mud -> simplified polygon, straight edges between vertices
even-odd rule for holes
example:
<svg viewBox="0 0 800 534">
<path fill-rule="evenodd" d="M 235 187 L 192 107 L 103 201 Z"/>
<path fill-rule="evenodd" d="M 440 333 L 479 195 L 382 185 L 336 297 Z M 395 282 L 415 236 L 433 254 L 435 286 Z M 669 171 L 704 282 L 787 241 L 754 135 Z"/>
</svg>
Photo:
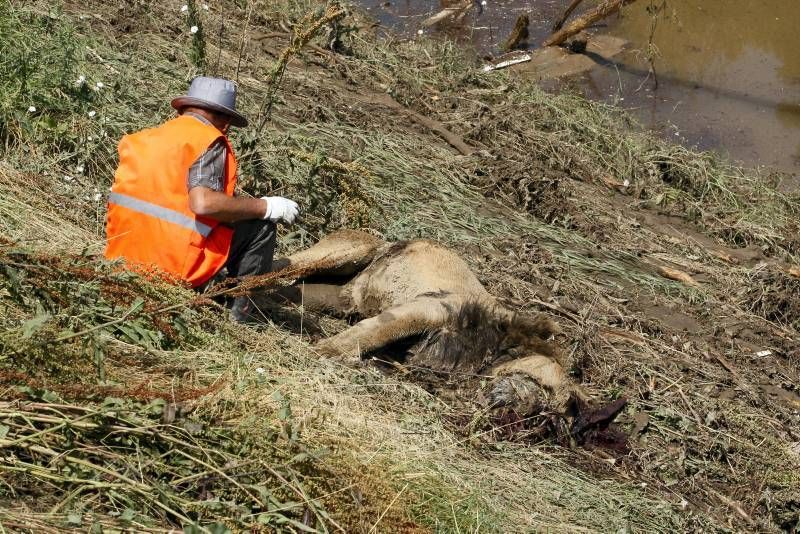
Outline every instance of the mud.
<svg viewBox="0 0 800 534">
<path fill-rule="evenodd" d="M 582 43 L 578 47 L 580 52 L 571 51 L 569 47 L 551 47 L 541 48 L 530 51 L 532 58 L 530 62 L 519 64 L 510 68 L 521 73 L 527 77 L 544 82 L 549 86 L 558 87 L 557 82 L 588 73 L 611 62 L 626 48 L 627 43 L 624 39 L 605 35 L 596 35 L 585 41 L 571 41 Z"/>
<path fill-rule="evenodd" d="M 553 171 L 542 162 L 523 157 L 499 157 L 495 160 L 483 162 L 473 170 L 474 177 L 473 182 L 488 197 L 499 199 L 509 204 L 514 205 L 536 217 L 549 223 L 560 223 L 576 227 L 580 226 L 588 227 L 588 222 L 574 203 L 569 200 L 571 189 L 567 174 Z"/>
</svg>

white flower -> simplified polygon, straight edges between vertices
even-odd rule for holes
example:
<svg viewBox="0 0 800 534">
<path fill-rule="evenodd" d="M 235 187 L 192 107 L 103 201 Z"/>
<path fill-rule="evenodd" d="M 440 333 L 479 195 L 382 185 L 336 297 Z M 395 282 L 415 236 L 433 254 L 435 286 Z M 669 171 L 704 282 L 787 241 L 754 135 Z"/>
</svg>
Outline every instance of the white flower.
<svg viewBox="0 0 800 534">
<path fill-rule="evenodd" d="M 37 111 L 35 110 L 37 110 L 35 106 L 31 106 L 28 108 L 28 112 L 32 113 Z"/>
<path fill-rule="evenodd" d="M 625 179 L 622 186 L 626 188 L 630 186 L 630 181 L 629 179 Z"/>
<path fill-rule="evenodd" d="M 99 202 L 102 198 L 102 193 L 98 192 L 96 192 L 93 197 L 93 199 L 95 202 Z"/>
<path fill-rule="evenodd" d="M 75 170 L 77 172 L 75 173 L 82 174 L 84 171 L 84 166 L 82 165 L 78 165 Z"/>
<path fill-rule="evenodd" d="M 264 374 L 265 373 L 265 369 L 261 367 L 259 367 L 256 369 L 256 373 L 260 374 Z"/>
<path fill-rule="evenodd" d="M 197 33 L 199 30 L 198 26 L 195 25 L 190 28 L 190 32 L 193 34 Z"/>
<path fill-rule="evenodd" d="M 180 10 L 181 12 L 185 12 L 189 10 L 188 5 L 185 4 L 181 6 Z"/>
<path fill-rule="evenodd" d="M 484 8 L 487 4 L 487 0 L 482 0 L 481 2 L 481 6 L 484 6 Z"/>
<path fill-rule="evenodd" d="M 93 137 L 92 136 L 88 136 L 87 139 L 87 141 L 92 141 L 93 139 Z"/>
<path fill-rule="evenodd" d="M 94 90 L 97 91 L 98 91 L 104 88 L 105 86 L 103 82 L 98 81 L 95 85 Z"/>
<path fill-rule="evenodd" d="M 209 6 L 207 4 L 203 4 L 202 7 L 203 9 L 207 11 L 209 10 Z"/>
<path fill-rule="evenodd" d="M 423 35 L 424 31 L 421 29 L 420 28 L 417 32 L 418 35 Z"/>
<path fill-rule="evenodd" d="M 88 112 L 88 116 L 91 118 L 92 118 L 96 115 L 96 111 L 94 110 L 92 110 Z"/>
<path fill-rule="evenodd" d="M 64 175 L 62 180 L 68 183 L 73 181 L 73 179 L 72 177 L 68 175 Z"/>
<path fill-rule="evenodd" d="M 81 86 L 85 84 L 86 80 L 86 77 L 83 75 L 79 75 L 78 79 L 76 80 L 76 84 L 77 86 Z"/>
</svg>

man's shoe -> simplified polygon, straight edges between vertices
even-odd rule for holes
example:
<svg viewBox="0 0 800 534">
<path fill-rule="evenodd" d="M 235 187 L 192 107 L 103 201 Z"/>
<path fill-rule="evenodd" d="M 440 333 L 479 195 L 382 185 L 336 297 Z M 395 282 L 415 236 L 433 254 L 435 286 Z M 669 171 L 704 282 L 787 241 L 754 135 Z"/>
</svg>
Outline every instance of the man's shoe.
<svg viewBox="0 0 800 534">
<path fill-rule="evenodd" d="M 251 320 L 254 309 L 254 305 L 248 296 L 241 296 L 235 298 L 230 309 L 229 315 L 232 321 L 238 323 L 245 323 Z"/>
</svg>

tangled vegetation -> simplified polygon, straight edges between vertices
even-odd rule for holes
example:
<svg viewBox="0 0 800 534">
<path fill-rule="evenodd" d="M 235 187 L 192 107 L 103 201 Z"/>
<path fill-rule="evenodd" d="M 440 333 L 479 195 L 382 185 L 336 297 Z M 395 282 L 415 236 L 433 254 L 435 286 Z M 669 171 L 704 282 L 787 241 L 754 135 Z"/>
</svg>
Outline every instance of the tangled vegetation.
<svg viewBox="0 0 800 534">
<path fill-rule="evenodd" d="M 286 528 L 303 530 L 337 525 L 326 513 L 321 498 L 333 491 L 328 486 L 336 475 L 316 466 L 317 457 L 326 452 L 305 450 L 290 436 L 280 443 L 278 427 L 254 436 L 219 425 L 212 425 L 179 415 L 182 407 L 159 398 L 147 404 L 108 396 L 98 405 L 65 404 L 51 393 L 49 402 L 4 402 L 0 410 L 3 421 L 2 446 L 9 459 L 4 469 L 6 482 L 13 487 L 26 489 L 23 497 L 50 506 L 49 519 L 66 510 L 65 526 L 98 529 L 113 527 L 147 529 L 159 524 L 180 523 L 186 531 L 224 532 L 232 528 Z M 37 530 L 48 526 L 48 517 L 12 517 L 5 526 Z M 88 495 L 94 496 L 91 507 L 73 506 Z M 53 487 L 66 496 L 63 500 L 50 500 Z M 308 486 L 312 481 L 323 487 Z"/>
<path fill-rule="evenodd" d="M 244 530 L 337 531 L 578 531 L 792 530 L 800 524 L 798 352 L 798 197 L 776 191 L 769 178 L 646 136 L 615 109 L 565 94 L 550 94 L 510 72 L 481 73 L 473 57 L 451 41 L 380 39 L 360 15 L 335 2 L 254 0 L 182 7 L 169 2 L 63 2 L 0 3 L 0 386 L 0 524 L 11 530 L 38 531 L 135 529 L 216 532 Z M 293 334 L 277 317 L 255 328 L 229 325 L 219 305 L 159 279 L 126 272 L 101 260 L 105 194 L 112 180 L 119 137 L 170 117 L 169 102 L 199 72 L 238 79 L 242 108 L 257 127 L 232 134 L 243 168 L 242 194 L 277 193 L 297 199 L 304 208 L 304 222 L 281 235 L 282 251 L 294 250 L 341 226 L 369 228 L 391 240 L 425 237 L 458 249 L 490 291 L 515 309 L 550 313 L 559 321 L 573 372 L 598 400 L 629 399 L 618 430 L 629 437 L 621 451 L 600 445 L 569 448 L 508 426 L 486 429 L 472 406 L 452 405 L 403 378 L 315 359 L 307 329 Z M 324 335 L 344 324 L 298 311 Z"/>
</svg>

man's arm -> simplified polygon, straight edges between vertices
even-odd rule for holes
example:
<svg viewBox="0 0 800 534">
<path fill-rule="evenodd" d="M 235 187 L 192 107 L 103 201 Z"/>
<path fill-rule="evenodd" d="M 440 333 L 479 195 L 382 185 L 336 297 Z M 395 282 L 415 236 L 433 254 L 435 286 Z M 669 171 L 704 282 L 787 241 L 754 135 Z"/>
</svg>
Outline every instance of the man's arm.
<svg viewBox="0 0 800 534">
<path fill-rule="evenodd" d="M 268 219 L 273 222 L 283 221 L 290 224 L 294 222 L 299 212 L 297 204 L 291 200 L 280 197 L 249 198 L 228 196 L 224 192 L 226 146 L 221 139 L 211 145 L 190 167 L 187 178 L 187 184 L 190 210 L 199 216 L 206 216 L 224 223 L 233 223 L 241 220 Z"/>
<path fill-rule="evenodd" d="M 230 223 L 242 220 L 255 219 L 268 219 L 273 222 L 282 221 L 289 224 L 294 223 L 299 214 L 299 208 L 296 202 L 282 197 L 245 198 L 239 197 L 230 197 L 225 194 L 203 186 L 195 186 L 189 192 L 189 207 L 195 214 L 212 218 L 225 223 Z"/>
<path fill-rule="evenodd" d="M 192 212 L 201 216 L 206 216 L 222 222 L 230 223 L 242 220 L 253 219 L 263 219 L 268 209 L 268 201 L 260 198 L 231 197 L 222 192 L 216 191 L 207 187 L 195 186 L 189 190 L 189 206 Z"/>
</svg>

